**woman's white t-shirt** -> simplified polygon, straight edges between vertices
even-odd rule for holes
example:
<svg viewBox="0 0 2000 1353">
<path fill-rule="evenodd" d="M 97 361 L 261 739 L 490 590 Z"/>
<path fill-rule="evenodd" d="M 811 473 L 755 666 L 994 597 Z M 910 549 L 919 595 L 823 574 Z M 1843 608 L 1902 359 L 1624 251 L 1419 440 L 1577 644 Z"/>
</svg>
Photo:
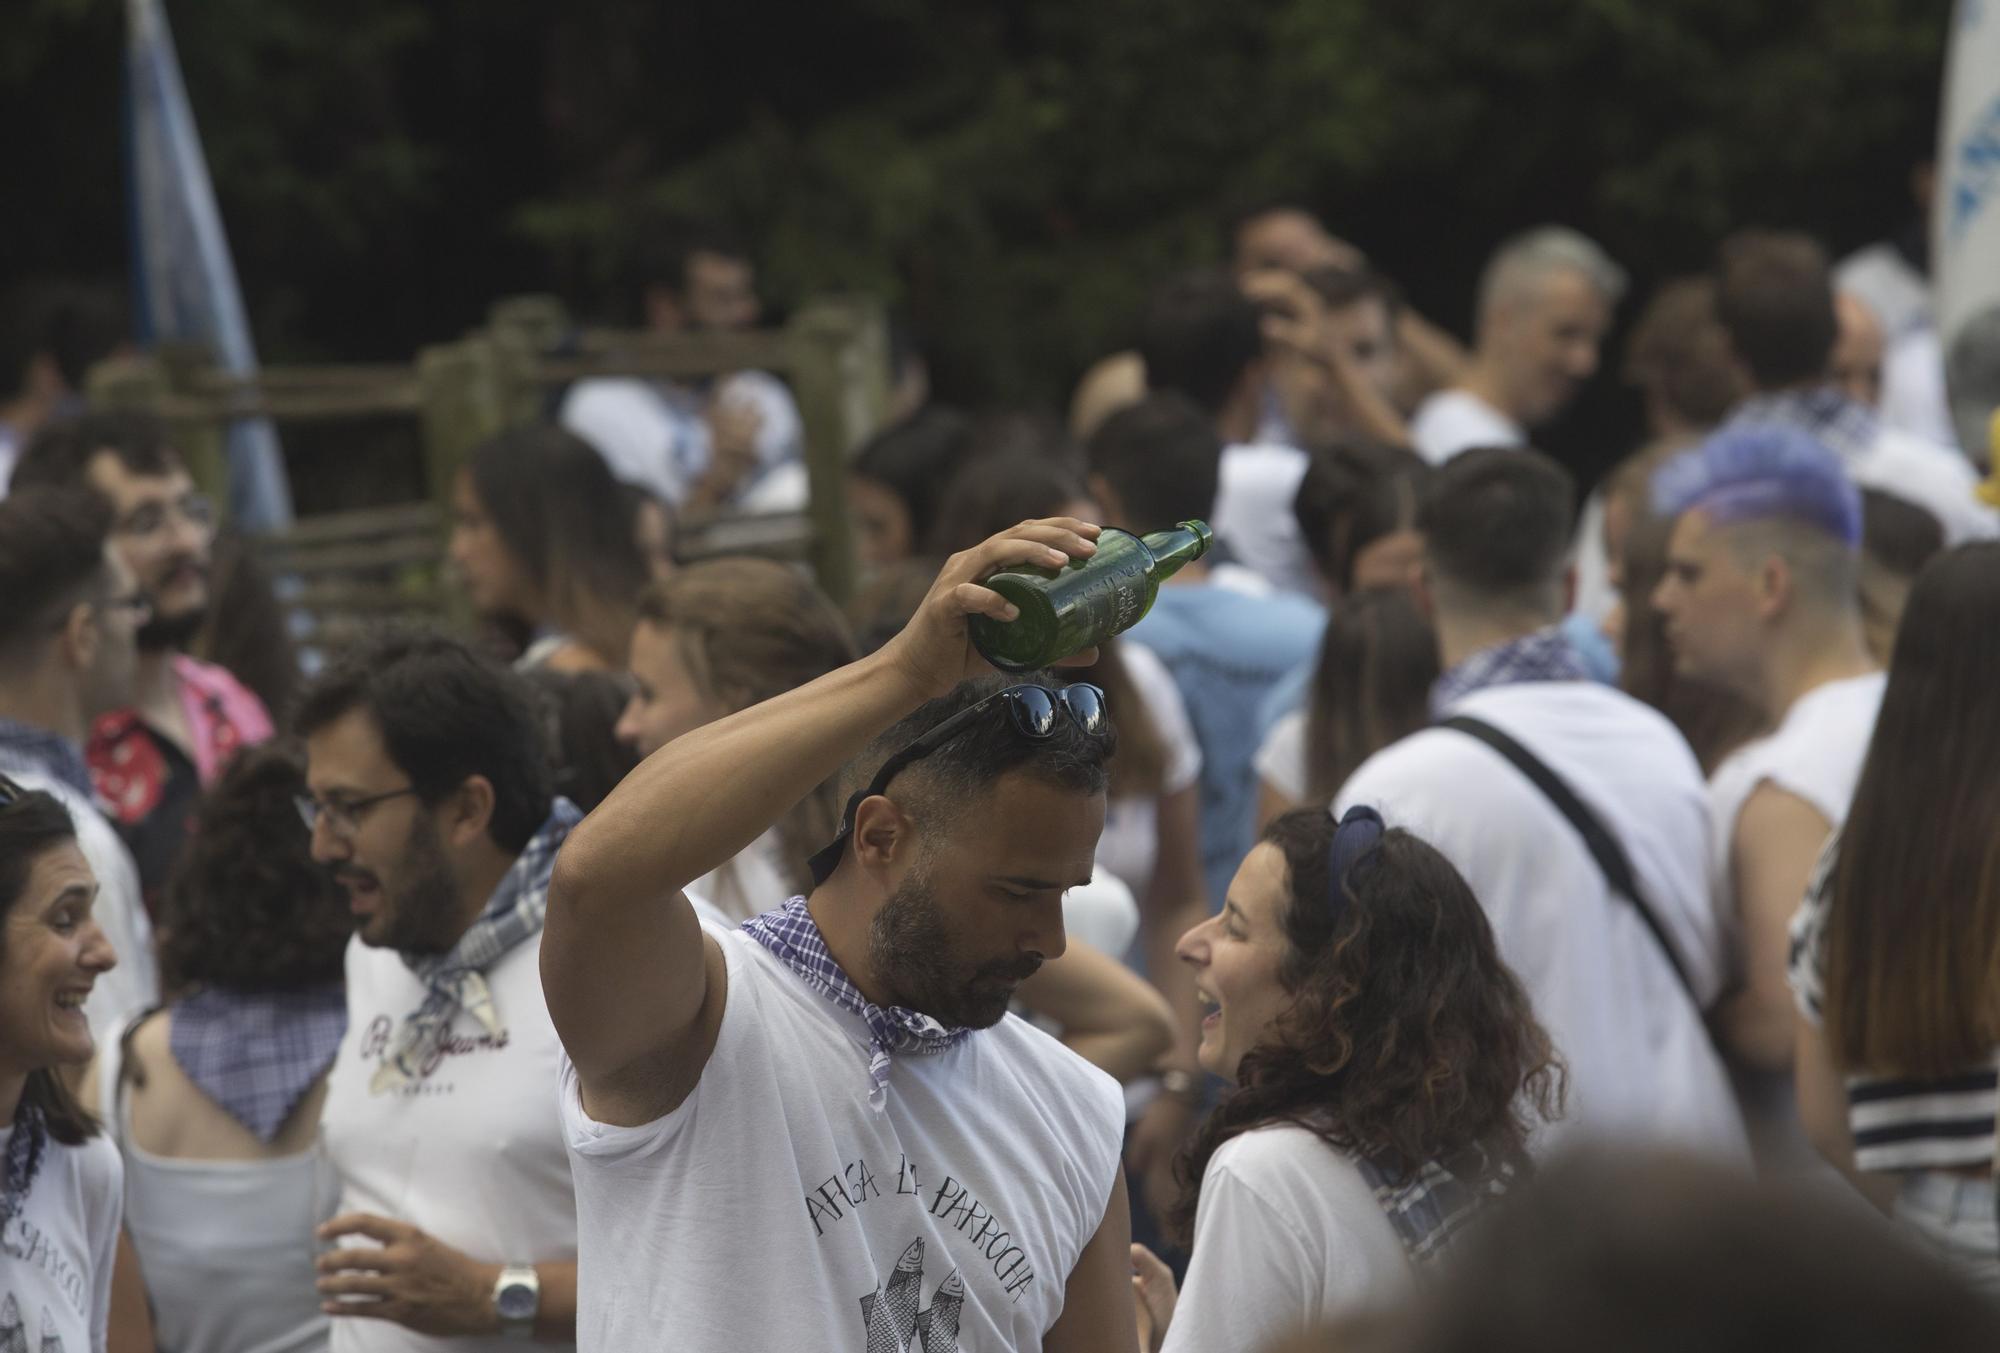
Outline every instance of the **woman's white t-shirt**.
<svg viewBox="0 0 2000 1353">
<path fill-rule="evenodd" d="M 585 1113 L 574 1067 L 562 1066 L 561 1109 L 579 1209 L 578 1348 L 598 1353 L 644 1350 L 807 1349 L 820 1353 L 939 1347 L 974 1352 L 1037 1348 L 1062 1309 L 1068 1275 L 1102 1221 L 1118 1169 L 1123 1110 L 1116 1082 L 1013 1015 L 937 1054 L 895 1056 L 881 1107 L 869 1104 L 869 1037 L 863 1020 L 824 997 L 746 932 L 709 929 L 724 954 L 728 989 L 718 1039 L 696 1088 L 676 1110 L 643 1127 L 605 1126 Z"/>
<path fill-rule="evenodd" d="M 1203 763 L 1200 748 L 1180 690 L 1162 659 L 1138 643 L 1124 643 L 1118 648 L 1132 684 L 1167 752 L 1162 794 L 1118 797 L 1108 802 L 1105 825 L 1095 856 L 1096 863 L 1123 880 L 1139 898 L 1147 895 L 1157 863 L 1159 798 L 1188 789 L 1197 782 Z"/>
<path fill-rule="evenodd" d="M 377 1095 L 370 1083 L 403 1020 L 424 1002 L 425 988 L 396 952 L 350 941 L 346 964 L 349 1025 L 329 1076 L 321 1139 L 341 1182 L 340 1212 L 363 1212 L 405 1221 L 482 1263 L 515 1264 L 571 1260 L 577 1253 L 575 1206 L 554 1096 L 562 1053 L 539 982 L 540 931 L 496 960 L 485 974 L 500 1027 L 493 1033 L 464 1010 L 458 1014 L 434 1063 L 421 1080 Z M 502 1336 L 445 1339 L 417 1334 L 387 1320 L 336 1316 L 330 1346 L 337 1353 L 498 1353 L 518 1346 Z M 348 1237 L 342 1246 L 367 1245 L 362 1237 Z"/>
<path fill-rule="evenodd" d="M 22 1348 L 30 1353 L 102 1353 L 106 1346 L 111 1284 L 123 1207 L 123 1166 L 115 1147 L 101 1134 L 73 1147 L 49 1139 L 22 1208 L 0 1232 L 0 1349 Z M 0 1159 L 4 1159 L 14 1128 L 0 1129 Z"/>
<path fill-rule="evenodd" d="M 1412 1280 L 1410 1264 L 1371 1187 L 1348 1157 L 1305 1128 L 1274 1124 L 1249 1130 L 1216 1149 L 1203 1174 L 1190 1264 L 1164 1344 L 1164 1353 L 1193 1353 L 1270 1347 L 1282 1338 L 1303 1336 L 1336 1317 L 1393 1303 L 1407 1294 Z"/>
</svg>

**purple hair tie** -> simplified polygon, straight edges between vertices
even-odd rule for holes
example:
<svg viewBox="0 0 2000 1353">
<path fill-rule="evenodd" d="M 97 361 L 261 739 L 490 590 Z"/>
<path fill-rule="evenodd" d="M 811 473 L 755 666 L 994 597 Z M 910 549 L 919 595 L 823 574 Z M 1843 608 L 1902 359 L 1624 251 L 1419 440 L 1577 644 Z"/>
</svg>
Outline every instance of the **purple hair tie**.
<svg viewBox="0 0 2000 1353">
<path fill-rule="evenodd" d="M 1346 905 L 1346 882 L 1352 871 L 1378 847 L 1385 828 L 1382 816 L 1372 807 L 1358 805 L 1350 808 L 1340 820 L 1329 848 L 1329 874 L 1330 908 L 1336 920 Z"/>
</svg>

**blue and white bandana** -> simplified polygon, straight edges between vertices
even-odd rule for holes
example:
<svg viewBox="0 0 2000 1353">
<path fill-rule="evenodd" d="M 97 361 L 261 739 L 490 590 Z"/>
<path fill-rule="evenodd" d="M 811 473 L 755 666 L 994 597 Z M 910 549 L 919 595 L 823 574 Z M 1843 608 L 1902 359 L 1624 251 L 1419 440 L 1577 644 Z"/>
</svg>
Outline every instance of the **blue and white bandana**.
<svg viewBox="0 0 2000 1353">
<path fill-rule="evenodd" d="M 267 1145 L 333 1060 L 349 1020 L 343 988 L 337 985 L 296 991 L 240 992 L 210 989 L 188 996 L 174 1005 L 169 1044 L 174 1060 L 199 1088 Z"/>
<path fill-rule="evenodd" d="M 95 791 L 82 748 L 71 740 L 49 731 L 10 719 L 0 718 L 0 772 L 44 773 L 60 781 L 91 802 L 96 802 Z"/>
<path fill-rule="evenodd" d="M 1501 685 L 1550 681 L 1587 681 L 1591 676 L 1561 626 L 1552 626 L 1504 643 L 1479 650 L 1441 675 L 1432 687 L 1430 702 L 1433 717 L 1440 718 L 1452 704 L 1475 691 Z"/>
<path fill-rule="evenodd" d="M 741 929 L 769 950 L 809 985 L 841 1007 L 861 1017 L 870 1034 L 869 1104 L 879 1112 L 886 1108 L 886 1093 L 892 1055 L 932 1055 L 956 1047 L 971 1031 L 963 1027 L 951 1027 L 926 1014 L 898 1006 L 883 1007 L 870 1003 L 832 955 L 802 895 L 780 907 L 744 922 Z"/>
<path fill-rule="evenodd" d="M 1484 1206 L 1505 1196 L 1519 1181 L 1518 1172 L 1506 1162 L 1481 1162 L 1484 1170 L 1472 1177 L 1461 1177 L 1433 1160 L 1410 1176 L 1360 1155 L 1349 1155 L 1368 1184 L 1413 1265 L 1428 1265 L 1450 1251 L 1457 1236 Z"/>
<path fill-rule="evenodd" d="M 488 1034 L 498 1034 L 502 1027 L 483 973 L 498 959 L 542 929 L 546 917 L 548 888 L 557 852 L 583 814 L 568 799 L 557 796 L 549 814 L 495 890 L 484 911 L 446 955 L 402 953 L 404 962 L 428 989 L 421 1007 L 406 1018 L 371 1081 L 371 1093 L 382 1094 L 423 1078 L 424 1069 L 461 1011 L 471 1012 Z"/>
<path fill-rule="evenodd" d="M 1835 386 L 1827 385 L 1807 390 L 1779 392 L 1754 396 L 1742 402 L 1723 425 L 1725 429 L 1779 424 L 1799 429 L 1821 442 L 1844 462 L 1857 459 L 1871 451 L 1881 430 L 1876 412 L 1850 399 Z"/>
</svg>

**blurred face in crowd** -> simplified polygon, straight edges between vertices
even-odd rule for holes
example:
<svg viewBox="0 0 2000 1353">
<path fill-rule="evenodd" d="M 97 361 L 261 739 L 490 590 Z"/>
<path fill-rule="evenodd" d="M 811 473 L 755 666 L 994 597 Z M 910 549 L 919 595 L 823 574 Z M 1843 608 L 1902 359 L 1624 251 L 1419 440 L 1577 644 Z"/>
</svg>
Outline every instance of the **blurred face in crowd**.
<svg viewBox="0 0 2000 1353">
<path fill-rule="evenodd" d="M 98 976 L 116 965 L 116 954 L 93 915 L 98 885 L 78 846 L 72 840 L 47 847 L 32 863 L 24 889 L 4 918 L 4 938 L 0 938 L 0 1078 L 46 1068 L 84 1065 L 94 1053 L 93 1037 L 82 1008 Z"/>
<path fill-rule="evenodd" d="M 373 715 L 359 706 L 307 737 L 307 786 L 320 808 L 311 836 L 312 858 L 329 869 L 347 894 L 360 938 L 371 946 L 425 953 L 444 953 L 459 939 L 467 920 L 435 811 L 410 791 L 411 781 L 391 759 Z"/>
<path fill-rule="evenodd" d="M 1837 338 L 1831 361 L 1831 378 L 1848 398 L 1865 406 L 1874 407 L 1880 402 L 1885 342 L 1882 328 L 1872 309 L 1857 297 L 1845 292 L 1836 294 Z"/>
<path fill-rule="evenodd" d="M 690 255 L 687 261 L 685 306 L 690 328 L 726 331 L 748 329 L 755 325 L 760 315 L 760 304 L 756 293 L 754 267 L 748 260 L 699 249 Z"/>
<path fill-rule="evenodd" d="M 1242 223 L 1236 238 L 1236 268 L 1241 274 L 1268 268 L 1278 268 L 1297 273 L 1328 265 L 1356 270 L 1366 264 L 1361 251 L 1329 234 L 1309 213 L 1291 208 L 1280 208 L 1262 213 Z"/>
<path fill-rule="evenodd" d="M 1278 1020 L 1292 1002 L 1278 978 L 1288 943 L 1280 926 L 1284 908 L 1289 905 L 1290 879 L 1283 853 L 1274 844 L 1260 843 L 1249 852 L 1230 885 L 1222 912 L 1188 931 L 1177 945 L 1177 955 L 1193 969 L 1196 988 L 1207 1011 L 1202 1023 L 1197 1058 L 1205 1070 L 1233 1081 L 1245 1054 L 1271 1038 Z"/>
<path fill-rule="evenodd" d="M 634 628 L 629 657 L 633 693 L 616 727 L 616 737 L 635 748 L 641 757 L 648 756 L 679 736 L 726 716 L 731 711 L 705 693 L 687 662 L 684 638 L 678 629 L 641 620 Z"/>
<path fill-rule="evenodd" d="M 1714 525 L 1702 511 L 1686 511 L 1675 524 L 1669 541 L 1665 571 L 1651 601 L 1664 617 L 1666 635 L 1681 675 L 1721 684 L 1740 691 L 1754 691 L 1754 661 L 1762 640 L 1767 601 L 1758 571 L 1744 566 L 1742 549 L 1731 537 L 1732 527 Z"/>
<path fill-rule="evenodd" d="M 1286 353 L 1276 361 L 1274 378 L 1294 433 L 1306 446 L 1326 446 L 1358 432 L 1358 422 L 1342 393 L 1320 364 L 1295 353 Z M 1351 370 L 1385 401 L 1391 397 L 1395 375 L 1395 349 L 1389 308 L 1378 298 L 1369 297 L 1328 313 L 1326 320 L 1327 332 Z"/>
<path fill-rule="evenodd" d="M 887 567 L 910 557 L 915 549 L 914 529 L 907 504 L 894 490 L 874 479 L 854 474 L 848 480 L 848 496 L 858 558 L 864 567 Z"/>
<path fill-rule="evenodd" d="M 116 546 L 106 545 L 106 591 L 91 603 L 85 652 L 77 654 L 82 710 L 89 719 L 132 704 L 140 636 L 149 622 L 149 600 Z"/>
<path fill-rule="evenodd" d="M 1492 352 L 1513 407 L 1508 411 L 1529 427 L 1545 422 L 1564 409 L 1598 368 L 1601 341 L 1611 321 L 1611 306 L 1587 276 L 1574 268 L 1558 267 L 1517 285 L 1512 294 L 1497 299 L 1481 337 L 1481 355 Z"/>
<path fill-rule="evenodd" d="M 453 520 L 448 552 L 455 573 L 476 612 L 484 616 L 512 616 L 533 622 L 541 612 L 536 589 L 526 570 L 507 547 L 478 496 L 470 473 L 461 470 L 454 481 Z"/>
<path fill-rule="evenodd" d="M 103 452 L 92 459 L 87 473 L 93 487 L 109 501 L 114 515 L 110 541 L 151 606 L 151 618 L 138 634 L 141 648 L 154 651 L 184 646 L 201 627 L 209 604 L 209 579 L 214 532 L 212 507 L 185 470 L 176 467 L 164 476 L 132 473 L 113 453 Z"/>
<path fill-rule="evenodd" d="M 965 806 L 953 821 L 916 825 L 892 864 L 874 856 L 890 895 L 870 923 L 869 971 L 893 1002 L 926 1013 L 949 1025 L 988 1028 L 1004 1015 L 1020 983 L 1066 949 L 1062 902 L 1066 889 L 1090 882 L 1107 800 L 1054 786 L 1020 772 L 1003 774 L 982 802 Z M 875 835 L 870 817 L 859 817 L 854 851 L 867 863 Z M 898 816 L 904 834 L 912 831 L 911 819 Z"/>
</svg>

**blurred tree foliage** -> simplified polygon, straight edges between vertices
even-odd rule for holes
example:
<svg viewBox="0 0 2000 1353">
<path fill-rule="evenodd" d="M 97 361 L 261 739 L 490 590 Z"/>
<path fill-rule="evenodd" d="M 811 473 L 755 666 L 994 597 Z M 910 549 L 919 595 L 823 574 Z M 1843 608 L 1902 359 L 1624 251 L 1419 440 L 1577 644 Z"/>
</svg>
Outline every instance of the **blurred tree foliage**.
<svg viewBox="0 0 2000 1353">
<path fill-rule="evenodd" d="M 1912 214 L 1905 177 L 1933 136 L 1947 0 L 1233 0 L 847 1 L 811 7 L 658 0 L 170 0 L 169 14 L 261 343 L 267 356 L 393 357 L 475 322 L 492 295 L 548 286 L 599 312 L 630 299 L 623 267 L 643 205 L 680 206 L 733 222 L 761 247 L 768 293 L 781 305 L 825 288 L 864 287 L 887 295 L 924 336 L 940 389 L 959 398 L 1059 400 L 1085 362 L 1126 340 L 1138 298 L 1163 271 L 1219 252 L 1230 205 L 1265 196 L 1303 199 L 1377 257 L 1425 309 L 1463 331 L 1481 257 L 1504 231 L 1555 218 L 1596 233 L 1646 281 L 1701 264 L 1722 231 L 1747 221 L 1805 225 L 1843 248 L 1880 235 Z M 0 271 L 110 272 L 125 255 L 118 116 L 122 7 L 116 0 L 11 0 L 0 23 L 0 115 L 11 132 Z"/>
</svg>

